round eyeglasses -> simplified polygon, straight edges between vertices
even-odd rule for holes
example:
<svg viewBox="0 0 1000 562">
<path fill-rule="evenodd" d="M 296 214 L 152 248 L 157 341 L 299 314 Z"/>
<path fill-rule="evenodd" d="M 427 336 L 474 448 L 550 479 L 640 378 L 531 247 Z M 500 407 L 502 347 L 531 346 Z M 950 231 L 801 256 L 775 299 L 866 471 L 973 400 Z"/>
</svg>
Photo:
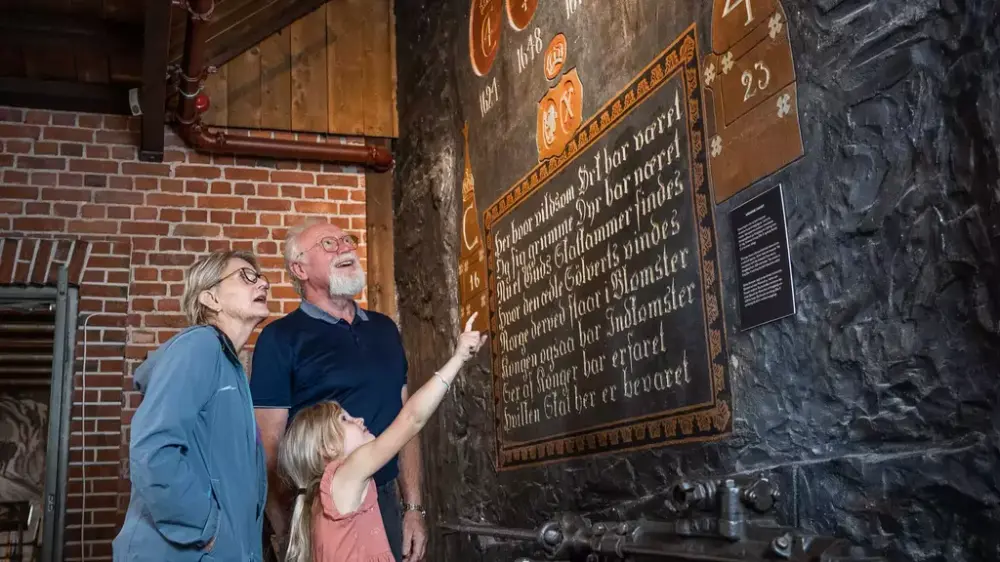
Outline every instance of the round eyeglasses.
<svg viewBox="0 0 1000 562">
<path fill-rule="evenodd" d="M 242 280 L 249 285 L 256 285 L 261 279 L 269 286 L 271 285 L 264 274 L 249 267 L 242 267 L 224 276 L 214 283 L 213 283 L 212 287 L 219 284 L 228 278 L 236 274 L 239 274 Z"/>
<path fill-rule="evenodd" d="M 294 259 L 296 259 L 320 245 L 326 253 L 337 253 L 342 251 L 353 250 L 358 247 L 359 241 L 358 237 L 348 234 L 341 237 L 336 237 L 332 236 L 323 238 L 318 241 L 307 249 L 299 252 Z"/>
</svg>

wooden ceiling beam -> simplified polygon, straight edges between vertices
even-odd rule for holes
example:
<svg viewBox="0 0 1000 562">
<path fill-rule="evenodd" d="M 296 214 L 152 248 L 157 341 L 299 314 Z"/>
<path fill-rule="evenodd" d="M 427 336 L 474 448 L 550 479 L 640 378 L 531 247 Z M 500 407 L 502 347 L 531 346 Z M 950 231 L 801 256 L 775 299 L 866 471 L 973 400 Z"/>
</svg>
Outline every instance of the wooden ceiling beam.
<svg viewBox="0 0 1000 562">
<path fill-rule="evenodd" d="M 61 81 L 37 80 L 22 78 L 0 77 L 0 105 L 68 111 L 100 113 L 122 114 L 126 115 L 130 113 L 127 87 L 101 84 L 91 84 Z"/>
<path fill-rule="evenodd" d="M 78 14 L 39 13 L 19 11 L 5 14 L 0 20 L 0 43 L 27 48 L 36 48 L 40 46 L 58 46 L 71 48 L 83 44 L 108 52 L 118 52 L 135 50 L 141 47 L 143 39 L 143 31 L 141 27 L 125 23 L 109 21 Z"/>
<path fill-rule="evenodd" d="M 171 0 L 146 0 L 144 46 L 143 50 L 141 106 L 143 112 L 142 116 L 139 157 L 142 162 L 162 162 L 164 154 L 165 133 L 166 77 L 170 34 Z"/>
</svg>

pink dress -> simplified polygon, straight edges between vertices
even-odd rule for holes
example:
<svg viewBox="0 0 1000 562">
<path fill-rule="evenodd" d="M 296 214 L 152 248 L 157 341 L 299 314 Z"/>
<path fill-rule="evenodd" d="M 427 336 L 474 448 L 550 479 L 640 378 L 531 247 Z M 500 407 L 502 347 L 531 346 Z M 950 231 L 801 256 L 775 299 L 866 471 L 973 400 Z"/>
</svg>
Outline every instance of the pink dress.
<svg viewBox="0 0 1000 562">
<path fill-rule="evenodd" d="M 386 534 L 378 505 L 376 488 L 373 481 L 369 478 L 366 494 L 360 506 L 353 513 L 341 514 L 334 504 L 331 494 L 331 483 L 333 476 L 343 462 L 337 461 L 328 465 L 321 480 L 318 501 L 314 502 L 312 510 L 312 524 L 313 562 L 394 562 Z"/>
</svg>

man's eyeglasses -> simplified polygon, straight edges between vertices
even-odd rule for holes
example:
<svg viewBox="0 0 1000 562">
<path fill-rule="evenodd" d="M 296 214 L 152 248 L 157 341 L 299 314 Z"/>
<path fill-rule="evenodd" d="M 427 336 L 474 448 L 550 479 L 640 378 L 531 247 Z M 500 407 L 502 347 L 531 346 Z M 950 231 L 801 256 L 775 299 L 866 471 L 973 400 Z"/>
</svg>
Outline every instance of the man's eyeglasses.
<svg viewBox="0 0 1000 562">
<path fill-rule="evenodd" d="M 295 259 L 297 259 L 317 246 L 321 246 L 326 253 L 336 253 L 342 251 L 357 249 L 360 240 L 354 235 L 348 234 L 342 237 L 335 237 L 331 236 L 320 239 L 317 243 L 305 250 L 301 251 L 296 255 Z"/>
<path fill-rule="evenodd" d="M 239 274 L 242 280 L 249 285 L 256 285 L 262 278 L 269 287 L 270 284 L 265 275 L 260 272 L 248 267 L 244 267 L 236 270 L 219 279 L 219 280 L 212 285 L 213 287 L 221 283 L 226 279 L 236 274 Z"/>
</svg>

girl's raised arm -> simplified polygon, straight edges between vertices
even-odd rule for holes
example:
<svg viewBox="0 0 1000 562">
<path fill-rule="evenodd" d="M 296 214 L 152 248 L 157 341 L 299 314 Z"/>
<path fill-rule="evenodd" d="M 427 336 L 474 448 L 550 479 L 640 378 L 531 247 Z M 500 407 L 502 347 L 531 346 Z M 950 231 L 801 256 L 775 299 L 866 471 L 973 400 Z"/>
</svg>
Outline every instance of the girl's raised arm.
<svg viewBox="0 0 1000 562">
<path fill-rule="evenodd" d="M 466 361 L 479 350 L 487 337 L 471 329 L 477 314 L 473 314 L 466 323 L 465 332 L 459 336 L 455 352 L 451 359 L 415 393 L 405 403 L 400 413 L 388 428 L 376 439 L 360 447 L 349 455 L 337 473 L 338 486 L 350 487 L 351 497 L 360 498 L 367 479 L 393 458 L 423 427 L 439 405 L 450 385 Z"/>
</svg>

